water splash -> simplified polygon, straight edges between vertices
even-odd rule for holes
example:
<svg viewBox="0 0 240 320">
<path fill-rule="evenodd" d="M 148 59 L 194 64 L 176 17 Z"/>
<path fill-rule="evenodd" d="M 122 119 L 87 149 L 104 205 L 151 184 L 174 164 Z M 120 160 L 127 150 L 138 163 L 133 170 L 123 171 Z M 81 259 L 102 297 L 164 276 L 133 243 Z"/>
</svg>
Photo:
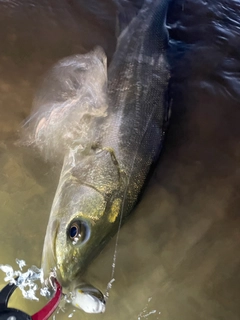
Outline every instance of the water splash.
<svg viewBox="0 0 240 320">
<path fill-rule="evenodd" d="M 48 287 L 44 287 L 39 289 L 38 285 L 34 282 L 39 281 L 43 284 L 43 273 L 42 269 L 40 269 L 33 265 L 25 272 L 23 272 L 23 267 L 27 266 L 26 265 L 25 261 L 23 260 L 16 259 L 16 262 L 19 267 L 19 270 L 14 270 L 12 266 L 8 265 L 4 265 L 0 264 L 0 270 L 2 270 L 6 275 L 4 279 L 4 281 L 9 282 L 18 286 L 21 291 L 24 298 L 31 300 L 37 300 L 38 302 L 39 298 L 35 295 L 39 291 L 41 296 L 50 296 L 50 292 Z"/>
<path fill-rule="evenodd" d="M 72 318 L 74 314 L 74 313 L 76 310 L 74 308 L 73 312 L 68 315 L 68 318 Z"/>
<path fill-rule="evenodd" d="M 24 260 L 16 259 L 16 262 L 19 267 L 19 270 L 14 270 L 12 266 L 0 264 L 0 269 L 6 274 L 4 281 L 14 284 L 20 289 L 24 298 L 31 300 L 39 300 L 36 294 L 40 292 L 40 295 L 50 297 L 51 295 L 51 286 L 54 291 L 55 289 L 55 285 L 53 280 L 56 278 L 56 274 L 54 270 L 50 272 L 49 278 L 45 281 L 43 275 L 43 270 L 36 267 L 37 266 L 32 266 L 26 270 L 28 271 L 23 272 L 23 268 L 27 266 Z M 90 285 L 76 287 L 74 290 L 64 294 L 63 293 L 55 314 L 58 314 L 60 311 L 65 312 L 65 308 L 66 304 L 71 304 L 79 309 L 83 310 L 88 313 L 103 313 L 105 310 L 105 302 L 104 297 L 100 291 Z M 40 289 L 36 283 L 37 281 L 46 285 Z M 70 318 L 74 316 L 75 308 L 68 316 Z M 111 287 L 112 280 L 109 284 L 110 288 Z"/>
<path fill-rule="evenodd" d="M 140 313 L 137 318 L 137 320 L 145 319 L 148 320 L 150 316 L 154 314 L 156 315 L 156 312 L 159 316 L 161 313 L 162 312 L 157 312 L 157 310 L 153 310 L 149 311 L 148 308 L 148 306 L 152 299 L 152 297 L 148 298 L 148 301 L 143 309 Z M 159 317 L 155 318 L 158 319 L 159 319 Z"/>
</svg>

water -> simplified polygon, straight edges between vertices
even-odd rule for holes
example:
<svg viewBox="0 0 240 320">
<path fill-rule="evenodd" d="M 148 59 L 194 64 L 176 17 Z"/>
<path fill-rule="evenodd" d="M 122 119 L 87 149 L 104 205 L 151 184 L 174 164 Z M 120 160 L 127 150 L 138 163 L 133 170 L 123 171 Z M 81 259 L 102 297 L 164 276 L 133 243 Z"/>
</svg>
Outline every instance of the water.
<svg viewBox="0 0 240 320">
<path fill-rule="evenodd" d="M 240 316 L 239 298 L 240 294 L 239 266 L 240 262 L 239 199 L 240 175 L 239 167 L 240 157 L 240 107 L 239 71 L 240 57 L 239 35 L 240 31 L 239 1 L 222 0 L 215 2 L 189 0 L 176 1 L 171 6 L 168 20 L 170 25 L 171 47 L 170 53 L 173 69 L 172 91 L 173 95 L 173 117 L 163 154 L 141 202 L 128 222 L 121 230 L 119 241 L 115 278 L 107 305 L 106 313 L 102 315 L 88 315 L 69 307 L 66 312 L 57 314 L 56 319 L 67 319 L 72 313 L 72 319 L 111 319 L 124 320 L 128 319 L 199 320 L 238 320 Z M 58 169 L 44 163 L 28 151 L 14 146 L 21 121 L 29 114 L 34 91 L 48 68 L 60 58 L 75 53 L 86 52 L 96 44 L 102 44 L 110 59 L 114 49 L 114 7 L 110 1 L 99 2 L 83 1 L 46 0 L 41 2 L 24 0 L 22 6 L 15 1 L 0 1 L 0 168 L 0 199 L 1 206 L 0 263 L 14 265 L 17 257 L 25 260 L 28 265 L 40 265 L 42 247 L 52 199 L 57 185 Z M 104 291 L 110 278 L 114 244 L 113 240 L 89 269 L 88 278 L 95 285 Z M 11 304 L 31 313 L 36 312 L 47 301 L 30 302 L 22 298 L 20 294 L 14 294 Z M 4 274 L 0 273 L 0 286 L 4 285 Z"/>
</svg>

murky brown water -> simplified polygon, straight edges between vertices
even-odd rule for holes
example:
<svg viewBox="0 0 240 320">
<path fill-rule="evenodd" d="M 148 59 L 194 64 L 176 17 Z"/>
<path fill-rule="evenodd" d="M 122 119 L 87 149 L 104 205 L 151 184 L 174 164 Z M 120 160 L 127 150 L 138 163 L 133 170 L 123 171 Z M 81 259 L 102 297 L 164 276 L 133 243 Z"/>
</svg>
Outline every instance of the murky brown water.
<svg viewBox="0 0 240 320">
<path fill-rule="evenodd" d="M 173 113 L 172 122 L 161 159 L 141 202 L 130 220 L 121 230 L 117 258 L 116 281 L 111 291 L 106 313 L 102 315 L 86 315 L 78 310 L 72 319 L 120 319 L 205 320 L 238 320 L 240 316 L 240 254 L 240 199 L 239 195 L 240 177 L 239 165 L 240 159 L 240 74 L 240 47 L 239 43 L 240 23 L 238 1 L 218 1 L 214 6 L 206 1 L 198 2 L 193 1 L 174 1 L 169 16 L 173 73 Z M 110 58 L 114 50 L 114 8 L 111 3 L 88 1 L 86 6 L 83 1 L 45 0 L 39 1 L 0 1 L 0 209 L 0 263 L 15 265 L 15 258 L 25 259 L 29 266 L 33 264 L 40 265 L 42 247 L 51 204 L 57 184 L 57 170 L 44 163 L 29 151 L 14 145 L 22 121 L 29 113 L 34 92 L 42 77 L 53 63 L 65 56 L 90 50 L 96 44 L 102 45 Z M 103 290 L 110 279 L 114 240 L 90 267 L 88 278 Z M 40 308 L 44 302 L 36 303 L 25 301 L 18 295 L 12 300 L 15 306 L 32 313 Z M 67 319 L 71 308 L 64 314 L 58 315 L 57 319 Z M 145 315 L 153 310 L 157 312 L 146 317 L 140 316 L 146 306 Z M 4 285 L 3 274 L 0 274 L 0 286 Z"/>
</svg>

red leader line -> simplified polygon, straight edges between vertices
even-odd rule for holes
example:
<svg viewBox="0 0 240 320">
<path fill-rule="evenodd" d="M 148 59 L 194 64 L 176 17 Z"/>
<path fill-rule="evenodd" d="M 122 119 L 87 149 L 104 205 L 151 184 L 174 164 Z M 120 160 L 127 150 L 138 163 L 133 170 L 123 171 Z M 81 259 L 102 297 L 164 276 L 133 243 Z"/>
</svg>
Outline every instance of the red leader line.
<svg viewBox="0 0 240 320">
<path fill-rule="evenodd" d="M 43 307 L 43 308 L 33 315 L 31 316 L 32 320 L 45 320 L 49 319 L 49 318 L 56 309 L 60 300 L 61 296 L 61 288 L 60 284 L 56 281 L 55 280 L 57 288 L 54 296 L 48 303 L 47 305 Z"/>
</svg>

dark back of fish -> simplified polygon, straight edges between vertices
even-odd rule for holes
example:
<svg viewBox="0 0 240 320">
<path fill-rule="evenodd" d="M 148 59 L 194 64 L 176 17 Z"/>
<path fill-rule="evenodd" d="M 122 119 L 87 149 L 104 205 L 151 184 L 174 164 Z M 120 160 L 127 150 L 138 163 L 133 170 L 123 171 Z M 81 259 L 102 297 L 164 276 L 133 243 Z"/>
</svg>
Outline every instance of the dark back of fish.
<svg viewBox="0 0 240 320">
<path fill-rule="evenodd" d="M 108 74 L 109 80 L 108 96 L 109 98 L 109 108 L 113 114 L 110 120 L 111 126 L 105 143 L 109 145 L 115 150 L 117 159 L 119 159 L 121 168 L 127 175 L 129 184 L 127 192 L 126 206 L 130 209 L 136 200 L 148 173 L 151 165 L 157 159 L 162 146 L 169 114 L 169 108 L 167 98 L 168 82 L 170 74 L 166 57 L 166 51 L 168 40 L 168 35 L 165 24 L 166 14 L 168 4 L 167 0 L 159 1 L 146 1 L 139 13 L 122 32 L 119 37 L 117 49 L 110 66 Z M 126 215 L 128 211 L 126 207 Z"/>
</svg>

